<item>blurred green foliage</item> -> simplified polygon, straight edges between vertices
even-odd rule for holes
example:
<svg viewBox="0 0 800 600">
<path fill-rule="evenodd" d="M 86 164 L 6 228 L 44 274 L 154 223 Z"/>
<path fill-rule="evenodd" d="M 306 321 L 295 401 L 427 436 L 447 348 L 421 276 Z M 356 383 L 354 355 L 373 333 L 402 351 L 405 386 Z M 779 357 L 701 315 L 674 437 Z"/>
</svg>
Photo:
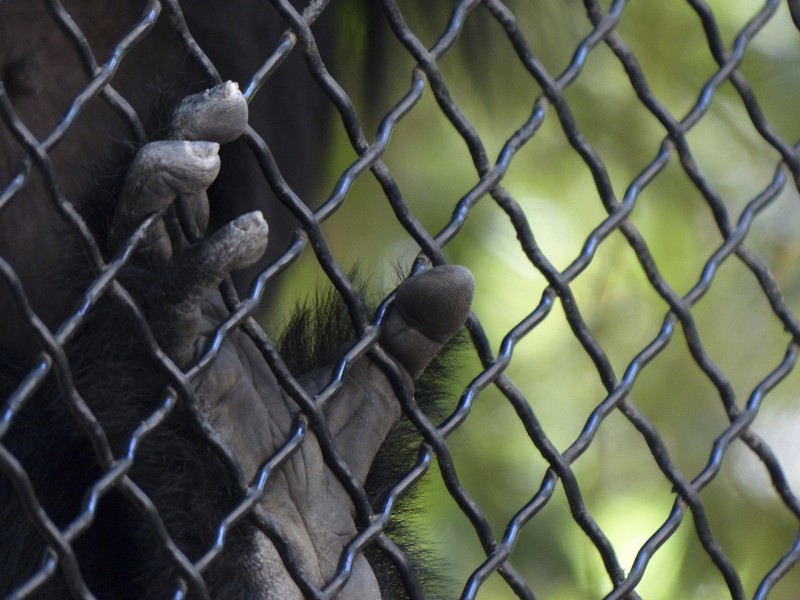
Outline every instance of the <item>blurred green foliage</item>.
<svg viewBox="0 0 800 600">
<path fill-rule="evenodd" d="M 617 411 L 606 419 L 588 450 L 573 465 L 586 506 L 611 541 L 625 570 L 629 570 L 639 549 L 667 518 L 676 497 L 641 436 Z M 521 206 L 543 252 L 562 271 L 580 254 L 585 239 L 606 215 L 588 168 L 569 144 L 552 109 L 540 130 L 515 156 L 502 184 Z M 466 422 L 448 440 L 461 481 L 501 538 L 510 519 L 537 492 L 547 465 L 526 434 L 511 405 L 492 386 L 479 395 Z M 490 157 L 496 157 L 506 140 L 526 120 L 541 90 L 521 65 L 499 26 L 482 6 L 469 15 L 457 46 L 439 63 L 452 96 L 479 133 Z M 791 545 L 799 523 L 774 492 L 765 469 L 739 440 L 726 455 L 721 472 L 701 494 L 715 536 L 742 577 L 747 597 Z M 728 378 L 742 408 L 758 384 L 780 363 L 790 340 L 750 271 L 734 256 L 721 267 L 710 290 L 692 309 L 706 352 Z M 559 303 L 516 347 L 506 374 L 526 396 L 551 441 L 563 452 L 580 433 L 591 411 L 607 396 L 596 369 L 568 327 Z M 654 158 L 667 132 L 639 101 L 623 69 L 609 48 L 601 44 L 591 52 L 581 74 L 564 95 L 581 131 L 602 158 L 619 201 L 633 181 Z M 657 428 L 675 464 L 689 480 L 705 468 L 713 443 L 728 423 L 719 393 L 691 357 L 679 326 L 666 349 L 640 372 L 630 399 Z M 456 204 L 479 180 L 465 144 L 442 113 L 429 91 L 394 131 L 384 158 L 415 217 L 434 235 L 446 225 Z M 620 378 L 631 361 L 658 333 L 668 307 L 652 288 L 623 236 L 618 231 L 602 243 L 589 267 L 570 285 L 583 316 Z M 474 208 L 463 231 L 445 248 L 449 261 L 469 266 L 478 281 L 474 310 L 497 352 L 506 333 L 536 308 L 547 283 L 523 254 L 508 218 L 488 195 Z M 634 53 L 656 98 L 679 120 L 690 110 L 717 69 L 699 19 L 688 3 L 642 0 L 628 4 L 616 32 Z M 663 278 L 682 296 L 695 285 L 708 258 L 724 240 L 705 201 L 673 155 L 669 166 L 641 192 L 630 220 L 642 234 Z M 758 134 L 733 86 L 726 82 L 713 98 L 709 111 L 687 137 L 696 161 L 725 204 L 734 224 L 747 203 L 769 184 L 780 156 Z M 597 550 L 574 522 L 560 484 L 548 505 L 523 529 L 510 561 L 541 599 L 602 598 L 612 588 Z M 396 263 L 407 268 L 420 250 L 398 223 L 374 178 L 367 173 L 356 181 L 342 209 L 324 224 L 327 239 L 338 262 L 393 274 Z M 800 137 L 800 36 L 782 2 L 777 13 L 749 45 L 741 71 L 754 90 L 767 120 L 780 136 L 792 143 Z M 730 597 L 724 581 L 699 542 L 689 514 L 675 535 L 655 554 L 637 591 L 647 600 Z M 754 223 L 745 242 L 769 267 L 795 314 L 800 308 L 800 197 L 791 185 Z M 554 77 L 567 67 L 579 42 L 592 30 L 581 3 L 574 0 L 538 0 L 511 4 L 532 51 Z M 455 594 L 486 556 L 470 524 L 449 496 L 435 467 L 426 478 L 423 522 L 431 540 L 448 561 Z M 794 372 L 766 397 L 753 429 L 769 441 L 796 493 L 800 490 L 800 374 Z M 382 93 L 373 93 L 359 61 L 335 73 L 359 106 L 368 139 L 376 130 L 378 120 L 408 90 L 413 61 L 390 33 L 386 36 L 389 70 L 383 73 Z M 740 29 L 764 6 L 759 1 L 709 0 L 729 52 Z M 337 121 L 327 177 L 312 205 L 326 198 L 356 155 Z M 408 1 L 401 6 L 411 27 L 428 47 L 445 27 L 447 15 L 412 8 Z M 323 279 L 309 251 L 292 274 L 300 284 L 286 287 L 287 303 L 296 290 Z M 364 28 L 344 15 L 347 32 L 340 51 L 357 56 L 367 45 Z M 799 597 L 800 569 L 795 568 L 775 589 L 770 598 L 788 600 Z M 482 586 L 479 598 L 502 599 L 516 597 L 497 574 Z M 474 351 L 465 355 L 458 379 L 462 389 L 482 371 Z"/>
</svg>

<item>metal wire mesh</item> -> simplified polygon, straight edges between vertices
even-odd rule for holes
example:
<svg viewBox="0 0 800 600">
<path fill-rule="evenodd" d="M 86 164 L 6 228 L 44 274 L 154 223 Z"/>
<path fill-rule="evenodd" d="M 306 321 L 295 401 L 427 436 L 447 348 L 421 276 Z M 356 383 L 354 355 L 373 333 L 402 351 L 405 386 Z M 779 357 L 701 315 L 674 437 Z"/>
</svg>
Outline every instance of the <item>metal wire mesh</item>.
<svg viewBox="0 0 800 600">
<path fill-rule="evenodd" d="M 659 65 L 642 65 L 623 32 L 636 29 L 635 3 L 586 1 L 570 5 L 571 31 L 579 31 L 564 69 L 547 68 L 524 24 L 546 10 L 547 2 L 511 5 L 495 0 L 453 2 L 432 43 L 424 42 L 436 20 L 432 16 L 419 32 L 395 0 L 381 1 L 382 16 L 399 44 L 394 54 L 412 58 L 411 83 L 394 98 L 371 139 L 353 102 L 320 53 L 312 29 L 320 17 L 337 9 L 337 2 L 315 1 L 299 9 L 284 0 L 271 2 L 287 31 L 242 87 L 249 102 L 258 97 L 288 55 L 302 55 L 307 70 L 334 109 L 355 157 L 335 178 L 331 193 L 313 210 L 285 180 L 266 133 L 249 128 L 244 137 L 272 192 L 302 225 L 280 255 L 259 275 L 248 296 L 239 302 L 229 285 L 225 295 L 231 312 L 198 362 L 184 374 L 161 350 L 140 308 L 117 278 L 159 215 L 147 218 L 111 260 L 105 260 L 91 231 L 64 193 L 49 155 L 98 96 L 144 141 L 146 135 L 137 112 L 115 88 L 115 78 L 130 52 L 161 22 L 172 28 L 211 81 L 223 80 L 185 20 L 179 0 L 147 1 L 136 24 L 102 57 L 98 56 L 59 0 L 47 0 L 50 17 L 68 35 L 89 77 L 54 128 L 35 136 L 18 117 L 5 89 L 0 86 L 0 117 L 23 152 L 12 178 L 0 184 L 0 219 L 32 177 L 41 178 L 47 198 L 78 235 L 97 275 L 76 309 L 52 332 L 33 311 L 14 269 L 0 256 L 0 272 L 41 353 L 4 402 L 0 427 L 0 466 L 48 547 L 39 568 L 11 597 L 30 597 L 60 569 L 74 597 L 92 597 L 72 547 L 94 520 L 97 501 L 115 488 L 145 519 L 181 577 L 176 596 L 208 597 L 204 574 L 226 543 L 227 532 L 243 519 L 252 519 L 272 541 L 297 585 L 308 598 L 332 598 L 347 582 L 354 557 L 373 543 L 394 563 L 410 597 L 425 597 L 407 556 L 385 531 L 396 501 L 421 482 L 437 478 L 482 556 L 457 583 L 463 599 L 499 592 L 526 599 L 553 589 L 525 565 L 534 560 L 523 538 L 548 517 L 547 507 L 561 503 L 582 533 L 584 550 L 601 563 L 606 578 L 584 589 L 588 595 L 633 599 L 646 577 L 662 578 L 664 566 L 658 559 L 677 537 L 690 535 L 714 597 L 793 597 L 798 580 L 800 502 L 790 484 L 797 466 L 757 432 L 759 411 L 795 371 L 800 325 L 792 306 L 794 278 L 774 276 L 774 257 L 760 255 L 758 232 L 779 226 L 765 217 L 771 207 L 797 201 L 798 151 L 769 121 L 742 67 L 768 25 L 800 23 L 800 4 L 771 1 L 753 7 L 729 40 L 712 3 L 690 0 L 682 4 L 696 35 L 701 33 L 713 64 L 693 78 L 695 98 L 678 111 L 668 109 L 646 79 Z M 490 298 L 488 305 L 477 305 L 469 322 L 470 346 L 480 363 L 449 416 L 433 423 L 413 401 L 391 360 L 381 361 L 404 400 L 403 410 L 420 432 L 417 464 L 374 506 L 334 445 L 322 409 L 341 386 L 349 364 L 376 347 L 378 328 L 363 311 L 355 290 L 330 243 L 327 222 L 346 212 L 352 190 L 372 174 L 382 193 L 405 238 L 423 257 L 415 265 L 452 263 L 449 247 L 484 234 L 489 212 L 505 215 L 505 244 L 515 236 L 528 270 L 542 281 L 540 297 Z M 189 560 L 169 535 L 153 502 L 129 475 L 140 441 L 158 429 L 178 405 L 185 405 L 235 482 L 236 508 L 219 523 L 215 541 L 201 558 Z M 135 431 L 122 458 L 113 452 L 103 429 L 75 387 L 65 348 L 103 296 L 126 308 L 154 360 L 170 382 L 157 408 Z M 222 340 L 238 327 L 249 334 L 300 411 L 290 436 L 249 483 L 200 409 L 192 383 L 215 359 Z M 314 397 L 290 372 L 275 346 L 251 316 L 274 280 L 310 250 L 327 278 L 344 297 L 359 337 L 322 393 Z M 361 532 L 347 544 L 337 575 L 320 590 L 295 556 L 272 516 L 259 510 L 258 502 L 279 468 L 303 445 L 310 429 L 319 441 L 326 464 L 346 489 L 356 509 Z M 103 470 L 80 514 L 66 527 L 57 526 L 41 505 L 22 463 L 2 442 L 26 404 L 50 373 L 54 375 L 82 434 L 89 440 Z M 536 239 L 550 234 L 537 228 L 537 214 L 505 186 L 510 170 L 538 170 L 524 154 L 533 146 L 555 143 L 545 129 L 554 123 L 593 184 L 580 245 L 545 252 Z M 538 91 L 519 103 L 533 105 L 507 138 L 471 121 L 459 104 L 448 59 L 462 46 L 481 42 L 463 31 L 478 22 L 489 23 L 503 62 L 515 62 Z M 458 134 L 471 159 L 474 177 L 466 193 L 436 199 L 450 214 L 443 225 L 432 228 L 404 187 L 403 166 L 395 170 L 392 148 L 405 125 L 426 110 Z M 619 535 L 600 523 L 586 489 L 598 485 L 579 460 L 623 428 L 628 432 L 608 460 L 633 452 L 652 456 L 646 467 L 668 491 L 669 505 L 658 504 L 656 525 L 639 531 L 634 552 L 619 549 Z M 730 454 L 741 446 L 768 472 L 765 491 L 784 516 L 765 570 L 743 569 L 720 539 L 746 522 L 749 514 L 713 515 L 721 506 L 704 495 L 724 471 L 742 467 Z M 585 115 L 575 115 L 573 96 L 621 66 L 638 111 L 645 109 L 656 133 L 636 171 L 620 185 L 613 161 L 586 135 Z M 700 310 L 703 298 L 711 295 L 716 306 L 752 296 L 752 288 L 768 303 L 767 326 L 782 330 L 769 342 L 781 344 L 782 358 L 761 370 L 743 396 L 733 374 L 709 351 Z M 452 443 L 492 411 L 510 410 L 527 453 L 514 461 L 530 466 L 510 515 L 492 516 L 459 456 L 465 442 Z M 773 167 L 772 176 L 735 203 L 703 166 L 705 146 L 692 133 L 705 123 L 723 92 L 742 106 Z M 657 228 L 639 226 L 635 213 L 669 170 L 681 171 L 715 227 L 680 278 L 665 274 L 649 243 Z M 652 289 L 647 316 L 609 332 L 596 332 L 592 295 L 581 284 L 606 251 L 623 238 L 626 256 Z M 571 371 L 579 364 L 603 385 L 588 402 L 570 401 L 570 386 L 548 388 L 549 397 L 513 373 L 531 369 L 521 349 L 563 313 L 576 360 L 543 366 L 564 380 L 582 375 Z M 704 421 L 705 408 L 660 421 L 639 381 L 658 371 L 683 338 L 699 375 L 703 380 L 699 403 L 720 407 L 726 420 Z M 706 454 L 686 467 L 676 459 L 676 427 L 696 419 L 707 435 Z M 582 424 L 571 435 L 550 433 L 547 401 Z M 510 311 L 512 303 L 525 309 L 510 328 L 499 331 L 486 324 L 492 311 Z M 748 292 L 716 283 L 733 265 L 746 271 Z M 731 350 L 747 361 L 752 355 L 776 356 L 754 343 Z M 482 480 L 499 494 L 516 485 L 485 473 Z M 618 338 L 629 336 L 638 344 L 632 353 L 619 352 Z M 663 227 L 694 229 L 696 224 L 679 216 Z M 555 581 L 574 579 L 577 574 L 550 572 L 544 576 Z M 478 80 L 483 76 L 479 65 L 465 71 Z M 616 480 L 602 493 L 613 501 Z M 352 232 L 370 225 L 358 221 L 347 225 Z M 676 400 L 675 410 L 692 410 Z"/>
</svg>

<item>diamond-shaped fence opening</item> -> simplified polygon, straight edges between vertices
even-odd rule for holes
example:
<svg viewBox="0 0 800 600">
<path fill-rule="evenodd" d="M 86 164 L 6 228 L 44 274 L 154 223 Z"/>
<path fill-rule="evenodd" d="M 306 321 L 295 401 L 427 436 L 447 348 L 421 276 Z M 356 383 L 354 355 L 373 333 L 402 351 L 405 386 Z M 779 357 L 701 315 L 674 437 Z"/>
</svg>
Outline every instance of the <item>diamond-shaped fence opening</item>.
<svg viewBox="0 0 800 600">
<path fill-rule="evenodd" d="M 230 549 L 232 529 L 247 523 L 269 537 L 296 588 L 309 597 L 335 597 L 344 587 L 363 551 L 377 553 L 399 577 L 391 597 L 428 597 L 426 579 L 435 579 L 438 598 L 796 598 L 799 587 L 800 382 L 795 366 L 800 338 L 800 227 L 798 133 L 800 6 L 797 2 L 459 1 L 441 3 L 348 1 L 193 3 L 174 0 L 122 3 L 0 0 L 0 142 L 0 227 L 15 256 L 0 255 L 6 311 L 3 343 L 25 360 L 1 376 L 0 492 L 23 509 L 25 524 L 0 531 L 20 570 L 0 590 L 13 598 L 36 597 L 58 578 L 75 598 L 98 593 L 83 577 L 86 532 L 100 522 L 110 540 L 116 535 L 101 506 L 112 490 L 144 524 L 154 551 L 172 564 L 172 596 L 208 597 L 212 569 Z M 218 225 L 244 209 L 261 208 L 272 228 L 268 259 L 238 279 L 240 300 L 229 282 L 221 284 L 227 310 L 212 338 L 248 334 L 298 410 L 287 433 L 249 481 L 205 414 L 193 383 L 225 353 L 213 343 L 180 370 L 149 325 L 128 267 L 161 215 L 149 215 L 109 254 L 103 249 L 113 235 L 75 199 L 87 189 L 99 199 L 118 193 L 107 171 L 106 140 L 123 156 L 150 136 L 149 107 L 226 80 L 237 80 L 250 106 L 250 129 L 221 157 L 239 204 L 225 206 L 211 195 L 212 222 Z M 442 414 L 428 417 L 407 394 L 402 402 L 418 451 L 380 498 L 369 498 L 331 438 L 323 409 L 358 359 L 374 349 L 380 330 L 363 310 L 348 272 L 357 262 L 369 276 L 448 263 L 465 265 L 476 278 L 475 300 Z M 291 457 L 307 451 L 313 434 L 324 465 L 349 494 L 358 527 L 327 578 L 310 572 L 284 533 L 289 525 L 258 509 Z M 171 531 L 134 470 L 141 444 L 163 443 L 163 477 L 182 477 L 181 450 L 169 440 L 169 422 L 189 413 L 209 454 L 226 473 L 224 511 L 214 512 L 201 556 L 187 555 L 182 544 L 192 533 Z M 343 297 L 358 337 L 322 391 L 303 388 L 256 320 L 281 325 L 288 306 L 327 280 Z M 72 353 L 105 301 L 118 308 L 141 353 L 141 369 L 160 371 L 167 386 L 149 390 L 126 433 L 103 431 L 104 416 L 84 401 L 84 382 L 116 377 L 121 390 L 136 389 L 138 372 L 93 376 L 91 359 Z M 92 465 L 62 457 L 70 472 L 39 480 L 25 471 L 29 455 L 66 438 L 81 440 Z M 63 262 L 40 263 L 32 249 L 46 248 L 66 230 L 84 259 L 81 289 L 65 291 L 73 274 Z M 412 491 L 419 492 L 403 530 L 419 540 L 434 574 L 423 572 L 391 525 L 396 503 Z M 83 478 L 79 507 L 66 519 L 48 499 L 69 476 Z M 65 421 L 57 425 L 36 421 L 37 396 L 57 388 Z M 44 212 L 59 215 L 45 240 L 41 229 L 10 230 Z M 207 500 L 180 489 L 188 513 Z M 395 368 L 383 361 L 392 385 L 403 386 Z M 126 569 L 124 547 L 111 561 Z"/>
</svg>

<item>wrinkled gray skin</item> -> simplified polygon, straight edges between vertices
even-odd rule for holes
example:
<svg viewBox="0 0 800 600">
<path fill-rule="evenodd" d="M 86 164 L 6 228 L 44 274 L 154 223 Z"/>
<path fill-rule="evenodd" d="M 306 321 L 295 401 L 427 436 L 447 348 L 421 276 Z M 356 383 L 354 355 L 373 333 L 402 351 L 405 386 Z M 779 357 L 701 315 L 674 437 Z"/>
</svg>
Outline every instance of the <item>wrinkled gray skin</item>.
<svg viewBox="0 0 800 600">
<path fill-rule="evenodd" d="M 140 251 L 145 259 L 166 271 L 149 295 L 149 319 L 178 365 L 187 368 L 226 315 L 217 286 L 229 272 L 257 261 L 267 246 L 268 226 L 258 211 L 238 218 L 198 244 L 189 247 L 170 207 L 178 195 L 189 197 L 195 219 L 201 230 L 209 220 L 205 191 L 219 171 L 218 145 L 238 137 L 247 123 L 247 107 L 237 85 L 228 83 L 183 101 L 173 117 L 172 140 L 147 144 L 141 149 L 129 170 L 112 227 L 112 243 L 121 244 L 136 224 L 155 212 L 167 208 L 165 220 L 157 224 Z M 274 376 L 249 338 L 238 330 L 228 337 L 215 361 L 195 382 L 203 410 L 249 479 L 254 477 L 259 466 L 285 442 L 297 407 L 281 392 Z M 317 584 L 322 587 L 335 573 L 343 548 L 356 534 L 352 504 L 339 482 L 325 465 L 316 438 L 311 434 L 268 486 L 262 507 L 276 518 Z M 438 267 L 402 283 L 384 327 L 380 345 L 401 365 L 411 385 L 441 348 L 459 330 L 468 316 L 474 280 L 464 267 Z M 362 485 L 380 445 L 400 416 L 400 404 L 380 366 L 365 357 L 351 367 L 345 385 L 325 407 L 327 423 L 339 452 Z M 271 542 L 258 532 L 252 556 L 241 558 L 263 591 L 263 598 L 293 599 L 302 597 Z M 376 579 L 364 556 L 357 558 L 350 579 L 337 598 L 359 600 L 381 598 Z M 324 369 L 308 375 L 302 382 L 311 390 L 319 389 L 329 381 L 329 371 Z"/>
</svg>

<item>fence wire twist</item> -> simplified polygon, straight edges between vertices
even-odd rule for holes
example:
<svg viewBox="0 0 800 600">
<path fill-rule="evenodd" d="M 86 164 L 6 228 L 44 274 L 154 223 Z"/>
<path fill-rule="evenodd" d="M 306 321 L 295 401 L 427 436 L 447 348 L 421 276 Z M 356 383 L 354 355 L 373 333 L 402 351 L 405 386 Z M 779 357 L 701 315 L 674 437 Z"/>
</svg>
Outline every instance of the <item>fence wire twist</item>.
<svg viewBox="0 0 800 600">
<path fill-rule="evenodd" d="M 382 13 L 396 38 L 415 63 L 409 88 L 385 114 L 372 141 L 364 131 L 352 100 L 327 68 L 312 33 L 313 22 L 337 3 L 318 0 L 299 11 L 286 0 L 271 1 L 287 31 L 242 89 L 251 102 L 290 53 L 301 53 L 311 76 L 335 108 L 357 158 L 340 174 L 331 194 L 316 208 L 310 208 L 287 183 L 262 134 L 249 127 L 244 137 L 273 192 L 302 225 L 283 254 L 259 275 L 246 298 L 239 300 L 229 284 L 223 292 L 231 312 L 200 359 L 185 373 L 159 348 L 142 311 L 117 278 L 160 215 L 147 218 L 111 260 L 105 261 L 90 228 L 62 192 L 50 155 L 91 100 L 100 96 L 127 124 L 141 143 L 147 138 L 138 114 L 114 88 L 114 78 L 127 56 L 160 20 L 167 20 L 212 81 L 223 81 L 184 19 L 179 0 L 148 0 L 139 20 L 101 63 L 61 1 L 47 0 L 49 13 L 74 44 L 90 79 L 58 124 L 40 140 L 20 120 L 4 87 L 0 86 L 0 117 L 25 153 L 12 177 L 0 191 L 0 216 L 35 173 L 43 179 L 50 202 L 77 233 L 97 275 L 77 309 L 52 333 L 36 315 L 13 268 L 0 256 L 0 273 L 42 350 L 36 365 L 4 401 L 0 427 L 0 467 L 49 547 L 37 572 L 12 597 L 30 597 L 60 568 L 74 597 L 91 598 L 72 545 L 92 524 L 99 499 L 115 488 L 140 512 L 168 553 L 182 582 L 177 596 L 209 597 L 202 574 L 224 548 L 229 530 L 247 516 L 271 539 L 298 587 L 309 598 L 332 598 L 346 584 L 356 555 L 375 543 L 398 569 L 410 597 L 423 597 L 422 587 L 406 555 L 385 531 L 396 502 L 421 481 L 435 461 L 444 486 L 473 529 L 486 557 L 462 584 L 462 598 L 476 598 L 488 579 L 498 573 L 516 597 L 533 598 L 538 585 L 514 566 L 516 545 L 526 528 L 552 502 L 561 482 L 572 517 L 594 547 L 607 574 L 607 598 L 632 598 L 655 556 L 690 515 L 702 548 L 724 581 L 731 598 L 747 597 L 741 575 L 715 534 L 701 493 L 719 474 L 730 447 L 739 440 L 761 461 L 782 504 L 795 521 L 800 519 L 800 502 L 778 457 L 768 443 L 751 428 L 765 397 L 794 370 L 800 339 L 800 323 L 765 262 L 746 242 L 758 217 L 800 178 L 798 146 L 782 138 L 770 125 L 740 68 L 752 41 L 772 20 L 800 16 L 800 4 L 789 0 L 787 15 L 776 0 L 757 8 L 727 49 L 712 7 L 702 0 L 687 0 L 686 8 L 695 12 L 716 68 L 697 91 L 696 101 L 679 117 L 671 113 L 649 87 L 643 67 L 618 30 L 629 3 L 583 0 L 588 30 L 562 72 L 553 75 L 542 63 L 516 18 L 537 8 L 492 0 L 455 2 L 444 29 L 429 47 L 419 38 L 394 0 L 381 0 Z M 503 337 L 496 353 L 476 311 L 468 322 L 470 338 L 482 366 L 444 422 L 434 424 L 416 404 L 396 366 L 375 348 L 384 307 L 373 322 L 364 314 L 358 295 L 328 244 L 322 225 L 344 207 L 353 187 L 369 171 L 379 184 L 399 224 L 422 253 L 414 268 L 447 263 L 445 249 L 460 236 L 480 205 L 493 204 L 508 217 L 525 258 L 548 282 L 539 300 Z M 172 540 L 153 503 L 128 474 L 141 442 L 167 419 L 177 403 L 184 403 L 196 418 L 205 439 L 231 475 L 239 505 L 219 524 L 215 544 L 198 560 L 190 560 Z M 134 431 L 124 457 L 115 457 L 101 425 L 76 389 L 64 346 L 85 323 L 93 305 L 106 296 L 128 311 L 170 384 L 157 410 Z M 299 411 L 290 437 L 249 482 L 200 409 L 192 383 L 215 360 L 224 339 L 238 327 L 248 332 Z M 377 353 L 421 439 L 417 463 L 392 489 L 381 505 L 374 507 L 333 442 L 322 408 L 341 387 L 351 363 L 369 352 Z M 315 397 L 291 374 L 272 340 L 252 318 L 269 283 L 292 266 L 308 247 L 345 302 L 360 338 L 339 363 L 328 386 Z M 574 464 L 590 447 L 611 414 L 621 414 L 638 432 L 674 492 L 672 508 L 627 565 L 588 507 Z M 546 118 L 557 119 L 567 141 L 590 174 L 606 216 L 595 224 L 571 263 L 560 270 L 538 244 L 525 208 L 504 185 L 504 178 L 526 145 L 535 143 Z M 326 464 L 345 488 L 356 509 L 360 533 L 348 543 L 335 577 L 320 589 L 295 555 L 279 524 L 258 505 L 275 474 L 302 446 L 310 430 L 319 441 Z M 1 442 L 28 401 L 50 373 L 55 375 L 70 410 L 94 449 L 104 473 L 95 483 L 78 516 L 67 526 L 59 529 L 42 507 L 21 463 Z M 467 425 L 480 395 L 492 386 L 503 395 L 548 467 L 539 486 L 497 534 L 484 509 L 462 483 L 448 438 Z M 456 47 L 466 23 L 472 19 L 495 20 L 506 40 L 520 64 L 542 90 L 528 116 L 505 142 L 494 162 L 481 136 L 454 99 L 440 64 Z M 728 377 L 706 351 L 692 310 L 711 288 L 722 266 L 737 261 L 751 272 L 788 337 L 784 358 L 763 376 L 742 404 Z M 411 209 L 392 170 L 382 160 L 392 136 L 428 92 L 468 149 L 478 182 L 453 204 L 452 218 L 436 233 L 429 231 Z M 506 373 L 522 340 L 531 337 L 560 304 L 574 338 L 594 365 L 605 391 L 576 437 L 561 451 L 537 416 L 534 399 Z M 639 101 L 661 126 L 663 136 L 652 160 L 641 169 L 618 199 L 607 165 L 580 128 L 566 96 L 601 47 L 606 47 L 621 65 Z M 662 432 L 630 396 L 639 377 L 681 332 L 693 359 L 714 388 L 730 423 L 716 434 L 707 463 L 690 475 L 675 465 Z M 584 317 L 572 286 L 593 263 L 604 243 L 617 233 L 625 238 L 649 284 L 668 307 L 656 335 L 619 371 Z M 706 258 L 700 275 L 687 293 L 677 292 L 660 272 L 643 234 L 630 217 L 644 193 L 675 161 L 706 202 L 722 240 Z M 772 180 L 735 215 L 699 165 L 687 135 L 704 120 L 722 85 L 732 85 L 760 137 L 779 155 Z M 758 583 L 753 598 L 765 598 L 800 560 L 800 533 Z"/>
</svg>

